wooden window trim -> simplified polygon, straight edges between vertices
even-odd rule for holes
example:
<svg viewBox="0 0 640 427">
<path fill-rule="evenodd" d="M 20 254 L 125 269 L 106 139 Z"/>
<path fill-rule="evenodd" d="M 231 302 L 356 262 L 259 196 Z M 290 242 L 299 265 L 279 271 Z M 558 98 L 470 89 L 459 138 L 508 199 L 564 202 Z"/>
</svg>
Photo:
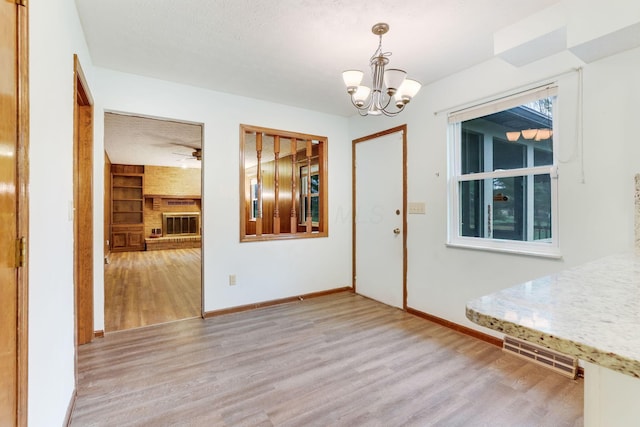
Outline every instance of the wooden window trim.
<svg viewBox="0 0 640 427">
<path fill-rule="evenodd" d="M 240 151 L 239 171 L 240 179 L 239 184 L 240 242 L 283 240 L 328 237 L 328 137 L 274 129 L 250 125 L 240 124 Z M 269 136 L 296 140 L 298 152 L 303 148 L 307 141 L 319 141 L 322 148 L 317 154 L 320 179 L 320 193 L 318 194 L 320 202 L 320 222 L 312 227 L 318 231 L 297 231 L 299 220 L 299 191 L 297 179 L 293 178 L 292 189 L 293 197 L 291 202 L 295 208 L 295 221 L 296 231 L 288 233 L 283 232 L 271 234 L 247 234 L 247 225 L 250 221 L 250 197 L 247 193 L 247 183 L 245 171 L 245 138 L 247 134 L 256 134 L 260 133 Z M 280 217 L 285 216 L 289 217 L 290 213 L 279 209 Z"/>
</svg>

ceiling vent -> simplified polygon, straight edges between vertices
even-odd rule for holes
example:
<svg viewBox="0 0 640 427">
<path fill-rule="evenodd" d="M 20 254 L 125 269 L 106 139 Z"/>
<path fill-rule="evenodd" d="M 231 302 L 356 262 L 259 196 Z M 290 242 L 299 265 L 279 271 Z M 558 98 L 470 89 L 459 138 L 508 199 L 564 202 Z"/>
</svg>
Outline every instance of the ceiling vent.
<svg viewBox="0 0 640 427">
<path fill-rule="evenodd" d="M 578 367 L 578 358 L 563 354 L 547 348 L 508 336 L 505 336 L 503 344 L 503 350 L 548 368 L 572 379 L 576 379 Z"/>
</svg>

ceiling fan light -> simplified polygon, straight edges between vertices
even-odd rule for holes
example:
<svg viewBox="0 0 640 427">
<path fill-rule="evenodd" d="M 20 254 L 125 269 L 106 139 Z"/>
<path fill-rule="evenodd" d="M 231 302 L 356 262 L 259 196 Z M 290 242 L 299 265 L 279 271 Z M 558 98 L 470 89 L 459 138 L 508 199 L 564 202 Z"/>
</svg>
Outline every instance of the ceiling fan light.
<svg viewBox="0 0 640 427">
<path fill-rule="evenodd" d="M 384 83 L 387 90 L 387 94 L 390 96 L 394 95 L 403 83 L 406 77 L 406 71 L 399 69 L 387 69 L 384 73 Z"/>
<path fill-rule="evenodd" d="M 362 71 L 356 70 L 347 70 L 342 73 L 344 83 L 345 83 L 348 93 L 351 94 L 355 93 L 358 87 L 362 81 L 364 74 Z"/>
<path fill-rule="evenodd" d="M 538 132 L 538 129 L 525 129 L 527 130 L 522 130 L 521 132 L 524 139 L 530 140 L 535 138 Z"/>
<path fill-rule="evenodd" d="M 506 137 L 508 141 L 513 142 L 517 141 L 519 139 L 521 132 L 519 131 L 513 131 L 511 132 L 506 132 Z"/>
</svg>

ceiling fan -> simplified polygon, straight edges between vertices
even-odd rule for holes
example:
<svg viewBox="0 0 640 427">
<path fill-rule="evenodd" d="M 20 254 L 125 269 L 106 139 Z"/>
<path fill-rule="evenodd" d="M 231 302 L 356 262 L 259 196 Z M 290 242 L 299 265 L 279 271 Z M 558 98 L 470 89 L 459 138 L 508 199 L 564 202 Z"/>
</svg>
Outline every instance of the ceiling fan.
<svg viewBox="0 0 640 427">
<path fill-rule="evenodd" d="M 176 143 L 171 144 L 176 145 L 188 148 L 193 150 L 190 154 L 175 152 L 172 154 L 183 156 L 200 161 L 202 160 L 202 149 L 198 147 L 194 147 L 189 145 Z"/>
</svg>

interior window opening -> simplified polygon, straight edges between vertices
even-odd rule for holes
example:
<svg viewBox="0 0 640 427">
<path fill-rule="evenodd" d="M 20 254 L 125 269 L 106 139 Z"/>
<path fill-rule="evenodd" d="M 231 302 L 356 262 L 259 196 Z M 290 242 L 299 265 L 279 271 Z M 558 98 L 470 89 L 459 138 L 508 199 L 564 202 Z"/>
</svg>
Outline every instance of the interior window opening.
<svg viewBox="0 0 640 427">
<path fill-rule="evenodd" d="M 241 241 L 251 241 L 328 236 L 327 211 L 327 137 L 318 136 L 245 125 L 241 125 L 240 138 L 241 169 L 240 174 L 241 201 L 240 214 Z"/>
</svg>

